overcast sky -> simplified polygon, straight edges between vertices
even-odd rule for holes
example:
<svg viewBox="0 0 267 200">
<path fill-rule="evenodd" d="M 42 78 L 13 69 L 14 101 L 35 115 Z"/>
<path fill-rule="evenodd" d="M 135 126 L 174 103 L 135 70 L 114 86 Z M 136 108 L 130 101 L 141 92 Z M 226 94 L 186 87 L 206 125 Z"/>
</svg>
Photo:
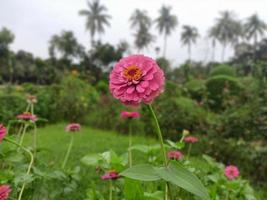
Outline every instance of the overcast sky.
<svg viewBox="0 0 267 200">
<path fill-rule="evenodd" d="M 112 16 L 111 23 L 111 27 L 106 29 L 106 33 L 102 38 L 103 41 L 115 44 L 122 40 L 127 40 L 133 46 L 133 32 L 129 27 L 129 17 L 136 8 L 147 10 L 149 15 L 154 19 L 157 17 L 159 8 L 163 5 L 168 5 L 173 7 L 172 12 L 178 17 L 179 25 L 176 30 L 168 39 L 167 57 L 175 64 L 183 62 L 187 57 L 187 49 L 181 46 L 180 39 L 181 28 L 183 24 L 197 26 L 202 37 L 194 48 L 192 54 L 193 59 L 205 61 L 211 57 L 211 53 L 208 47 L 208 42 L 206 38 L 207 29 L 214 24 L 215 19 L 220 11 L 229 10 L 236 12 L 237 16 L 242 19 L 246 18 L 256 12 L 261 18 L 267 22 L 267 0 L 101 0 L 101 3 L 105 4 L 108 9 L 108 13 Z M 72 30 L 80 43 L 89 48 L 90 41 L 89 34 L 85 29 L 85 18 L 78 15 L 79 10 L 87 8 L 86 0 L 0 0 L 0 28 L 4 26 L 12 30 L 16 36 L 15 42 L 12 44 L 11 48 L 16 51 L 22 49 L 31 52 L 36 56 L 39 56 L 44 58 L 48 57 L 48 41 L 53 34 L 57 34 L 64 30 Z M 158 46 L 162 47 L 163 42 L 162 37 L 158 35 L 157 31 L 153 29 L 153 34 L 157 36 L 156 43 L 152 45 L 149 51 L 143 52 L 153 57 L 155 55 L 154 47 Z M 220 59 L 220 47 L 216 53 L 217 59 Z M 230 48 L 227 52 L 228 57 L 232 55 Z"/>
</svg>

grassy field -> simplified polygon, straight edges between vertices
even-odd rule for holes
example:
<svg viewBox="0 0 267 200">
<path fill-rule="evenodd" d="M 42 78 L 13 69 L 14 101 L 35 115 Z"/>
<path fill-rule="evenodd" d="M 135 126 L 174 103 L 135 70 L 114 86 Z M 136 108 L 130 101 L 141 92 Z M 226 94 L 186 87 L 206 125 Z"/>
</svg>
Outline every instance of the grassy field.
<svg viewBox="0 0 267 200">
<path fill-rule="evenodd" d="M 75 133 L 74 139 L 74 143 L 73 147 L 68 164 L 72 167 L 80 164 L 80 159 L 85 155 L 91 153 L 100 153 L 112 149 L 117 153 L 120 154 L 125 152 L 128 146 L 128 139 L 127 135 L 120 135 L 114 132 L 109 131 L 105 131 L 94 129 L 87 127 L 82 127 L 82 131 Z M 74 133 L 66 133 L 64 129 L 65 129 L 66 124 L 57 124 L 53 125 L 47 126 L 38 130 L 38 146 L 41 150 L 41 153 L 39 154 L 45 162 L 50 163 L 54 166 L 57 167 L 61 165 L 69 143 L 70 139 L 70 134 Z M 151 144 L 155 143 L 155 140 L 143 137 L 136 134 L 136 136 L 133 136 L 133 144 Z M 33 137 L 29 134 L 25 139 L 25 144 L 30 145 Z"/>
</svg>

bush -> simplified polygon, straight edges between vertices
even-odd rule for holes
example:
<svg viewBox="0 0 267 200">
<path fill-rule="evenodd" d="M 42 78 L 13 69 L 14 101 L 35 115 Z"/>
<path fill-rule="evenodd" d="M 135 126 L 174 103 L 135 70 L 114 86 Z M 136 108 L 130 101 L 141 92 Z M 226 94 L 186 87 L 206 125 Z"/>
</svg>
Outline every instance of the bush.
<svg viewBox="0 0 267 200">
<path fill-rule="evenodd" d="M 172 138 L 176 136 L 179 131 L 181 132 L 183 129 L 187 129 L 192 131 L 195 130 L 201 131 L 199 127 L 205 126 L 207 122 L 206 119 L 206 113 L 208 113 L 193 100 L 189 98 L 184 97 L 176 98 L 172 97 L 174 98 L 171 98 L 167 101 L 162 101 L 159 105 L 158 111 L 159 115 L 159 120 L 161 124 L 163 131 L 167 137 Z"/>
<path fill-rule="evenodd" d="M 223 101 L 225 98 L 226 97 L 236 96 L 241 93 L 242 87 L 242 86 L 239 81 L 235 78 L 230 76 L 222 75 L 217 75 L 219 76 L 214 76 L 208 79 L 206 83 L 206 86 L 208 94 L 208 98 L 210 102 L 211 107 L 215 109 L 216 110 L 220 110 L 223 106 Z"/>
<path fill-rule="evenodd" d="M 38 102 L 35 106 L 35 113 L 39 116 L 48 120 L 49 120 L 50 123 L 54 123 L 59 121 L 61 120 L 60 115 L 58 108 L 58 102 L 60 87 L 59 85 L 50 85 L 52 86 L 47 86 L 39 87 L 36 93 L 32 93 L 37 96 Z"/>
<path fill-rule="evenodd" d="M 194 79 L 192 80 L 191 80 L 185 84 L 185 86 L 189 93 L 192 98 L 200 102 L 203 98 L 205 94 L 206 87 L 205 86 L 205 82 L 204 80 Z"/>
<path fill-rule="evenodd" d="M 0 103 L 1 107 L 0 112 L 0 122 L 6 123 L 9 121 L 7 120 L 13 119 L 19 114 L 25 110 L 27 104 L 26 103 L 25 98 L 21 95 L 11 93 L 13 94 L 1 94 L 0 97 Z"/>
<path fill-rule="evenodd" d="M 98 98 L 98 94 L 95 89 L 84 81 L 74 76 L 71 75 L 66 77 L 62 80 L 60 87 L 59 94 L 57 101 L 57 109 L 60 114 L 62 120 L 63 119 L 73 121 L 80 121 L 84 119 L 84 118 L 90 111 L 93 107 L 93 105 L 97 102 Z"/>
<path fill-rule="evenodd" d="M 235 69 L 233 69 L 233 67 L 226 65 L 220 65 L 216 67 L 211 70 L 210 74 L 211 78 L 213 76 L 221 75 L 225 75 L 233 77 L 237 76 L 236 75 Z"/>
</svg>

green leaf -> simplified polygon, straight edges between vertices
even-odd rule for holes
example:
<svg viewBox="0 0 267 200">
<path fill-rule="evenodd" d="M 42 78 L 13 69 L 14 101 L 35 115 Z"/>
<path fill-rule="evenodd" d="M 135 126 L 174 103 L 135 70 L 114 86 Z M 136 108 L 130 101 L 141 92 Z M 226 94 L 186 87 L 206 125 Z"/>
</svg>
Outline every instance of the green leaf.
<svg viewBox="0 0 267 200">
<path fill-rule="evenodd" d="M 171 147 L 176 149 L 176 143 L 170 140 L 166 140 L 166 141 L 170 146 Z"/>
<path fill-rule="evenodd" d="M 178 186 L 199 197 L 204 200 L 210 200 L 207 190 L 196 176 L 186 169 L 179 163 L 174 161 L 173 160 L 167 168 L 166 167 L 160 168 L 156 170 L 159 176 L 166 181 Z"/>
<path fill-rule="evenodd" d="M 99 160 L 100 160 L 100 158 L 99 154 L 92 154 L 90 155 L 84 156 L 81 160 L 82 163 L 88 166 L 95 166 L 97 165 Z"/>
<path fill-rule="evenodd" d="M 157 191 L 153 193 L 149 193 L 145 192 L 145 196 L 146 198 L 144 199 L 149 200 L 160 200 L 164 199 L 164 192 L 162 191 Z"/>
<path fill-rule="evenodd" d="M 146 164 L 140 164 L 127 169 L 120 173 L 121 176 L 124 176 L 135 180 L 146 181 L 153 181 L 160 180 L 160 176 L 157 173 L 154 167 L 150 165 Z"/>
<path fill-rule="evenodd" d="M 177 142 L 176 144 L 176 148 L 180 150 L 184 148 L 185 147 L 185 143 L 183 142 Z"/>
<path fill-rule="evenodd" d="M 141 183 L 138 181 L 126 178 L 125 180 L 124 189 L 124 194 L 125 200 L 136 200 L 136 199 L 140 200 L 144 200 L 144 192 L 142 188 Z"/>
<path fill-rule="evenodd" d="M 157 145 L 135 145 L 131 147 L 131 150 L 136 150 L 144 153 L 147 154 L 151 153 L 152 151 L 156 151 L 160 149 L 160 145 L 156 144 Z"/>
<path fill-rule="evenodd" d="M 35 178 L 31 175 L 25 173 L 23 174 L 17 175 L 15 179 L 14 178 L 14 182 L 15 186 L 19 186 L 17 185 L 22 184 L 24 183 L 27 184 L 33 181 L 34 179 Z"/>
</svg>

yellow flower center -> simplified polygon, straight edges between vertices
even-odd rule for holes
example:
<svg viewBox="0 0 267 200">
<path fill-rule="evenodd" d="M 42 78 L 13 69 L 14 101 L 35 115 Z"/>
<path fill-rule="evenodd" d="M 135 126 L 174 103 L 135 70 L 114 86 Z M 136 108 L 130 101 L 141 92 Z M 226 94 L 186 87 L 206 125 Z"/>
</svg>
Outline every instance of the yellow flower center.
<svg viewBox="0 0 267 200">
<path fill-rule="evenodd" d="M 130 66 L 129 66 L 123 70 L 123 74 L 124 78 L 125 78 L 130 81 L 136 80 L 135 81 L 141 80 L 140 79 L 142 76 L 142 70 L 136 66 L 134 65 Z"/>
</svg>

